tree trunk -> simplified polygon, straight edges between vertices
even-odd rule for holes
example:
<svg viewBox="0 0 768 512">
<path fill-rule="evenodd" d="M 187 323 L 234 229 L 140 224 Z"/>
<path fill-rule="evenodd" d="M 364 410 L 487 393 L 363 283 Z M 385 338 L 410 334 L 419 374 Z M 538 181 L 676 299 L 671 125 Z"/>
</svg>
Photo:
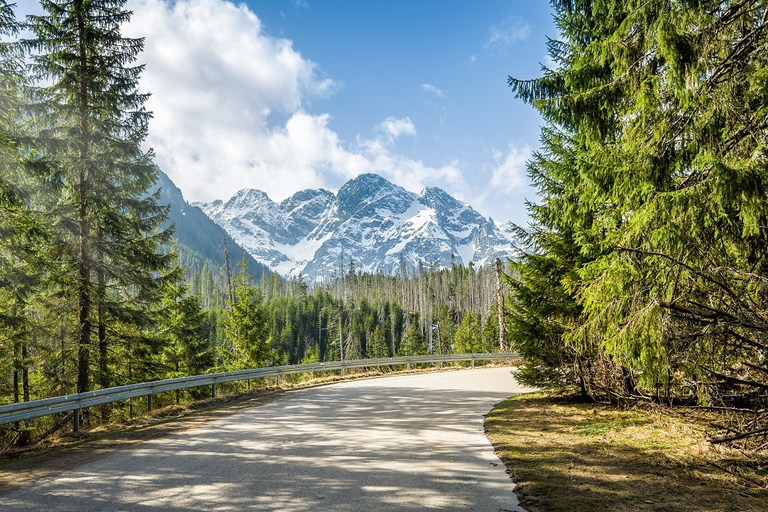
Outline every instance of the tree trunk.
<svg viewBox="0 0 768 512">
<path fill-rule="evenodd" d="M 78 194 L 79 208 L 78 212 L 79 232 L 79 256 L 78 269 L 79 273 L 78 300 L 79 322 L 78 345 L 78 367 L 77 390 L 78 394 L 89 390 L 89 356 L 91 329 L 91 298 L 89 288 L 91 277 L 89 246 L 90 231 L 88 209 L 88 177 L 86 171 L 86 163 L 89 151 L 88 142 L 89 129 L 87 115 L 89 109 L 87 85 L 85 77 L 88 66 L 85 36 L 85 21 L 83 15 L 82 0 L 76 0 L 74 8 L 76 13 L 78 26 L 77 33 L 79 45 L 79 77 L 80 82 L 79 99 L 80 103 L 79 120 L 79 179 Z"/>
<path fill-rule="evenodd" d="M 97 296 L 97 321 L 98 341 L 99 359 L 98 363 L 99 369 L 99 383 L 102 388 L 107 388 L 111 385 L 108 373 L 108 349 L 106 331 L 106 320 L 105 316 L 106 312 L 106 288 L 105 277 L 103 267 L 103 256 L 98 253 L 99 262 L 97 269 L 97 279 L 98 283 Z M 104 404 L 101 409 L 102 422 L 106 423 L 109 419 L 109 404 Z"/>
<path fill-rule="evenodd" d="M 504 317 L 504 296 L 502 282 L 502 264 L 500 258 L 496 258 L 495 263 L 495 267 L 497 279 L 497 291 L 498 311 L 499 333 L 499 343 L 501 352 L 507 352 L 506 331 Z"/>
<path fill-rule="evenodd" d="M 29 370 L 28 369 L 27 359 L 28 355 L 27 350 L 27 343 L 22 341 L 21 348 L 21 357 L 22 379 L 22 388 L 23 398 L 24 402 L 29 402 L 30 400 Z"/>
</svg>

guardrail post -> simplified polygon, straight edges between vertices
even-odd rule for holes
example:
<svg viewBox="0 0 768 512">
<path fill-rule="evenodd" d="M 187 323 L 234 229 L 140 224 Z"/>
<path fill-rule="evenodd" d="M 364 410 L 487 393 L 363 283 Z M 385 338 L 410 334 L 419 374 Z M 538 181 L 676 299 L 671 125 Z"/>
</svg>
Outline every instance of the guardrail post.
<svg viewBox="0 0 768 512">
<path fill-rule="evenodd" d="M 407 362 L 407 367 L 406 371 L 408 372 L 412 369 L 411 368 L 410 362 Z"/>
<path fill-rule="evenodd" d="M 216 398 L 216 383 L 213 383 L 211 386 L 211 398 Z"/>
<path fill-rule="evenodd" d="M 75 433 L 79 433 L 80 429 L 80 409 L 75 409 L 74 412 L 74 417 L 73 432 Z"/>
<path fill-rule="evenodd" d="M 147 404 L 147 411 L 148 413 L 152 411 L 153 402 L 152 399 L 152 395 L 150 394 L 146 396 Z"/>
<path fill-rule="evenodd" d="M 280 385 L 280 376 L 279 372 L 276 376 L 276 387 L 279 387 Z"/>
<path fill-rule="evenodd" d="M 474 368 L 475 366 L 475 360 L 473 357 L 471 360 L 471 368 Z"/>
</svg>

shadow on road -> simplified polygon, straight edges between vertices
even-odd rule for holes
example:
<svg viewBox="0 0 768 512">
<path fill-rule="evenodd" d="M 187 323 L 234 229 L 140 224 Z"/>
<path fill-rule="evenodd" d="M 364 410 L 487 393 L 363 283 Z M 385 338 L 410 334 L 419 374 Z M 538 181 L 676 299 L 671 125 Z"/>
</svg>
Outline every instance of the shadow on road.
<svg viewBox="0 0 768 512">
<path fill-rule="evenodd" d="M 414 509 L 513 510 L 516 500 L 512 492 L 513 486 L 483 433 L 482 416 L 498 401 L 514 392 L 495 390 L 467 391 L 460 383 L 472 378 L 476 371 L 444 373 L 437 387 L 410 386 L 408 378 L 365 381 L 320 389 L 313 393 L 243 412 L 190 431 L 156 439 L 60 474 L 56 477 L 0 496 L 2 510 L 141 510 L 163 512 L 190 510 L 393 510 Z"/>
</svg>

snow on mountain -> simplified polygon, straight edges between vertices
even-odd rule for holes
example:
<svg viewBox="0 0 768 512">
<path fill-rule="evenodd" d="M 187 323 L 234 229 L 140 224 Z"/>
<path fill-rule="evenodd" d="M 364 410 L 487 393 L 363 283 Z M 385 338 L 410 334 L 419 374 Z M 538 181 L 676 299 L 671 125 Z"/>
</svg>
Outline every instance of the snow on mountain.
<svg viewBox="0 0 768 512">
<path fill-rule="evenodd" d="M 483 265 L 498 257 L 513 257 L 517 254 L 511 229 L 485 218 L 467 204 L 457 200 L 439 188 L 428 188 L 416 195 L 375 174 L 363 174 L 343 185 L 336 195 L 324 189 L 300 191 L 278 204 L 261 191 L 250 189 L 241 190 L 226 202 L 194 203 L 226 231 L 257 260 L 284 276 L 295 276 L 301 273 L 312 280 L 330 277 L 337 273 L 342 262 L 346 266 L 352 258 L 357 270 L 390 274 L 400 271 L 402 264 L 411 272 L 420 264 L 449 266 L 453 263 Z"/>
</svg>

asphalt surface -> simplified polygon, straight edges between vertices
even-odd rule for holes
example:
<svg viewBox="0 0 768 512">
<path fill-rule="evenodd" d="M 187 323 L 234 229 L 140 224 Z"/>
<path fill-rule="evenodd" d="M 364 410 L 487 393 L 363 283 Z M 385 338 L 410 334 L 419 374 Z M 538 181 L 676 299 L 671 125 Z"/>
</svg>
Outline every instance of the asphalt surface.
<svg viewBox="0 0 768 512">
<path fill-rule="evenodd" d="M 483 432 L 483 417 L 499 400 L 525 390 L 512 378 L 508 367 L 410 375 L 339 383 L 296 394 L 283 400 L 222 418 L 198 428 L 155 439 L 113 453 L 0 495 L 0 510 L 6 512 L 28 510 L 85 512 L 94 510 L 158 512 L 260 510 L 322 510 L 343 511 L 422 510 L 522 511 L 513 490 L 514 486 Z"/>
</svg>

